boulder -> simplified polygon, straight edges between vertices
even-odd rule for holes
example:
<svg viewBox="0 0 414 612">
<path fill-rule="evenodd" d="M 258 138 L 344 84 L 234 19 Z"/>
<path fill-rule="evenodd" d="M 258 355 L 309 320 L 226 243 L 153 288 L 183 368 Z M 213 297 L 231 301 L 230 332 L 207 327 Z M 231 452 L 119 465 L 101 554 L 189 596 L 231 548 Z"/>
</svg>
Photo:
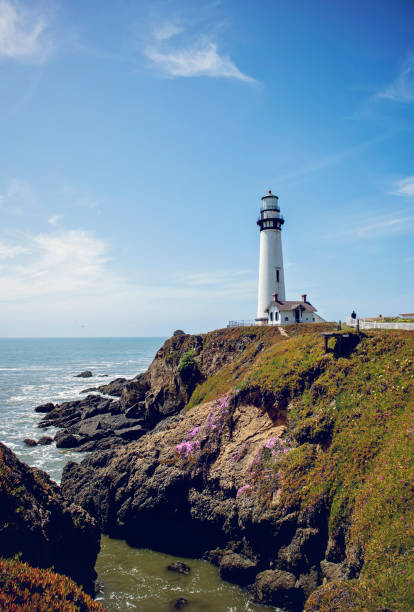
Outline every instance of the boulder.
<svg viewBox="0 0 414 612">
<path fill-rule="evenodd" d="M 253 590 L 256 601 L 262 604 L 271 605 L 298 612 L 302 610 L 304 601 L 304 594 L 302 589 L 296 587 L 296 577 L 292 573 L 279 570 L 266 570 L 257 575 Z"/>
<path fill-rule="evenodd" d="M 61 432 L 58 432 L 55 437 L 56 447 L 59 448 L 75 448 L 80 445 L 81 441 L 80 436 L 70 433 L 65 430 Z"/>
<path fill-rule="evenodd" d="M 118 378 L 105 385 L 100 385 L 97 389 L 101 394 L 119 397 L 121 394 L 124 386 L 128 379 L 122 378 Z"/>
<path fill-rule="evenodd" d="M 141 401 L 134 404 L 129 408 L 126 410 L 125 415 L 128 418 L 138 418 L 144 415 L 145 413 L 145 401 Z"/>
<path fill-rule="evenodd" d="M 185 332 L 182 330 L 178 329 L 173 332 L 173 336 L 175 337 L 178 336 L 185 335 Z"/>
<path fill-rule="evenodd" d="M 120 437 L 125 440 L 131 440 L 129 441 L 137 440 L 145 434 L 146 430 L 142 426 L 138 425 L 133 427 L 115 430 L 115 435 Z"/>
<path fill-rule="evenodd" d="M 29 438 L 25 438 L 24 440 L 24 444 L 27 446 L 32 447 L 37 446 L 37 441 L 33 439 Z"/>
<path fill-rule="evenodd" d="M 49 402 L 38 406 L 35 408 L 35 412 L 42 413 L 48 413 L 54 410 L 55 406 L 54 404 Z"/>
<path fill-rule="evenodd" d="M 168 564 L 167 570 L 186 575 L 190 573 L 191 569 L 189 566 L 182 562 L 178 561 L 176 561 L 169 565 Z"/>
<path fill-rule="evenodd" d="M 224 580 L 237 584 L 241 586 L 246 586 L 254 581 L 254 578 L 257 572 L 257 566 L 255 562 L 248 558 L 233 552 L 224 554 L 222 557 L 219 565 L 220 573 L 220 577 Z"/>
<path fill-rule="evenodd" d="M 179 610 L 183 608 L 189 604 L 188 600 L 184 598 L 179 598 L 173 602 L 172 601 L 172 605 L 173 609 Z"/>
<path fill-rule="evenodd" d="M 74 375 L 74 377 L 85 378 L 89 378 L 93 376 L 93 374 L 90 370 L 86 370 L 76 375 Z"/>
<path fill-rule="evenodd" d="M 38 440 L 38 444 L 41 445 L 49 445 L 53 442 L 53 438 L 50 436 L 43 436 Z"/>
</svg>

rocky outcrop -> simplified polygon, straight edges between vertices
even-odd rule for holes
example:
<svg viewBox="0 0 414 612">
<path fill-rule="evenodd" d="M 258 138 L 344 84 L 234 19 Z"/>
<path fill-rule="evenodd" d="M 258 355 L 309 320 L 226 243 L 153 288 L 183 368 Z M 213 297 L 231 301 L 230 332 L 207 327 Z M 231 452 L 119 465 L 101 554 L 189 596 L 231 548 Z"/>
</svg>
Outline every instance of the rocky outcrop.
<svg viewBox="0 0 414 612">
<path fill-rule="evenodd" d="M 84 509 L 62 496 L 60 489 L 43 471 L 29 467 L 18 459 L 10 449 L 0 443 L 0 557 L 11 557 L 20 553 L 22 561 L 26 561 L 32 566 L 47 568 L 53 566 L 56 571 L 72 578 L 88 592 L 93 594 L 96 575 L 94 567 L 100 544 L 100 533 L 97 523 Z"/>
<path fill-rule="evenodd" d="M 132 379 L 118 378 L 108 384 L 97 387 L 95 393 L 88 394 L 84 399 L 67 402 L 59 405 L 47 404 L 34 408 L 38 412 L 46 412 L 38 427 L 45 428 L 53 425 L 63 429 L 55 437 L 58 448 L 75 448 L 80 451 L 103 450 L 122 446 L 138 439 L 162 420 L 179 412 L 188 402 L 196 385 L 239 357 L 252 342 L 257 342 L 256 334 L 248 331 L 242 334 L 224 334 L 219 331 L 206 335 L 188 335 L 178 329 L 173 337 L 166 341 L 157 353 L 148 370 Z"/>
<path fill-rule="evenodd" d="M 316 586 L 320 581 L 319 561 L 323 560 L 327 542 L 327 525 L 323 507 L 305 515 L 293 509 L 290 513 L 277 507 L 277 502 L 267 507 L 243 490 L 249 470 L 266 447 L 283 438 L 285 429 L 283 425 L 275 424 L 261 406 L 244 405 L 235 394 L 222 409 L 218 402 L 209 402 L 165 419 L 136 443 L 104 453 L 92 453 L 80 465 L 73 462 L 65 467 L 62 482 L 64 496 L 72 497 L 97 519 L 106 533 L 124 538 L 133 546 L 149 546 L 177 554 L 202 556 L 217 564 L 222 578 L 244 586 L 253 585 L 253 592 L 258 601 L 299 611 L 308 593 L 309 574 L 316 572 Z"/>
</svg>

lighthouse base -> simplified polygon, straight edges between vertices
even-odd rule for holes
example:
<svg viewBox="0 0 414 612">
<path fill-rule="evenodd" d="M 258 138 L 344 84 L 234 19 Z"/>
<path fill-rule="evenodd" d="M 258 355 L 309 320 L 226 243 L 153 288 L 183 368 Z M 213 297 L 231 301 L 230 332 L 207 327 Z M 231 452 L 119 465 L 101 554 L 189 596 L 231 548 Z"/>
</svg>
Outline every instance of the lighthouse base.
<svg viewBox="0 0 414 612">
<path fill-rule="evenodd" d="M 259 326 L 263 326 L 268 324 L 268 317 L 263 318 L 263 317 L 259 318 L 256 318 L 255 320 L 255 324 Z"/>
</svg>

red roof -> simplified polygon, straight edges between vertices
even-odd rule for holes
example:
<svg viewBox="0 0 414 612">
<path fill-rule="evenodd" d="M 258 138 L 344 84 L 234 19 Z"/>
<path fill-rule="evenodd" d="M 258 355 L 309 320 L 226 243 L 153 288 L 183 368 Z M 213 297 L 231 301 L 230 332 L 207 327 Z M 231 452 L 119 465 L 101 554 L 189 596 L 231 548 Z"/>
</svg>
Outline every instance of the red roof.
<svg viewBox="0 0 414 612">
<path fill-rule="evenodd" d="M 276 302 L 273 300 L 269 305 L 266 310 L 269 310 L 272 305 L 275 305 L 279 311 L 291 311 L 300 306 L 304 311 L 312 312 L 316 312 L 316 308 L 313 307 L 309 302 L 297 301 L 281 301 L 279 300 Z"/>
<path fill-rule="evenodd" d="M 414 313 L 399 313 L 399 316 L 405 317 L 406 316 L 414 316 Z"/>
</svg>

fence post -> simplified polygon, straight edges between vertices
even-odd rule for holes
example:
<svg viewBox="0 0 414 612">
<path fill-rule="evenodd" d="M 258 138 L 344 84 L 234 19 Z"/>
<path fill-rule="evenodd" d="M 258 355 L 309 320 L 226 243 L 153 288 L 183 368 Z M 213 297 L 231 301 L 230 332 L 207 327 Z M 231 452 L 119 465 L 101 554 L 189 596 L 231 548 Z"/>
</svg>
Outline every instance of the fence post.
<svg viewBox="0 0 414 612">
<path fill-rule="evenodd" d="M 360 322 L 358 317 L 357 322 L 357 333 L 361 332 L 360 331 Z"/>
</svg>

